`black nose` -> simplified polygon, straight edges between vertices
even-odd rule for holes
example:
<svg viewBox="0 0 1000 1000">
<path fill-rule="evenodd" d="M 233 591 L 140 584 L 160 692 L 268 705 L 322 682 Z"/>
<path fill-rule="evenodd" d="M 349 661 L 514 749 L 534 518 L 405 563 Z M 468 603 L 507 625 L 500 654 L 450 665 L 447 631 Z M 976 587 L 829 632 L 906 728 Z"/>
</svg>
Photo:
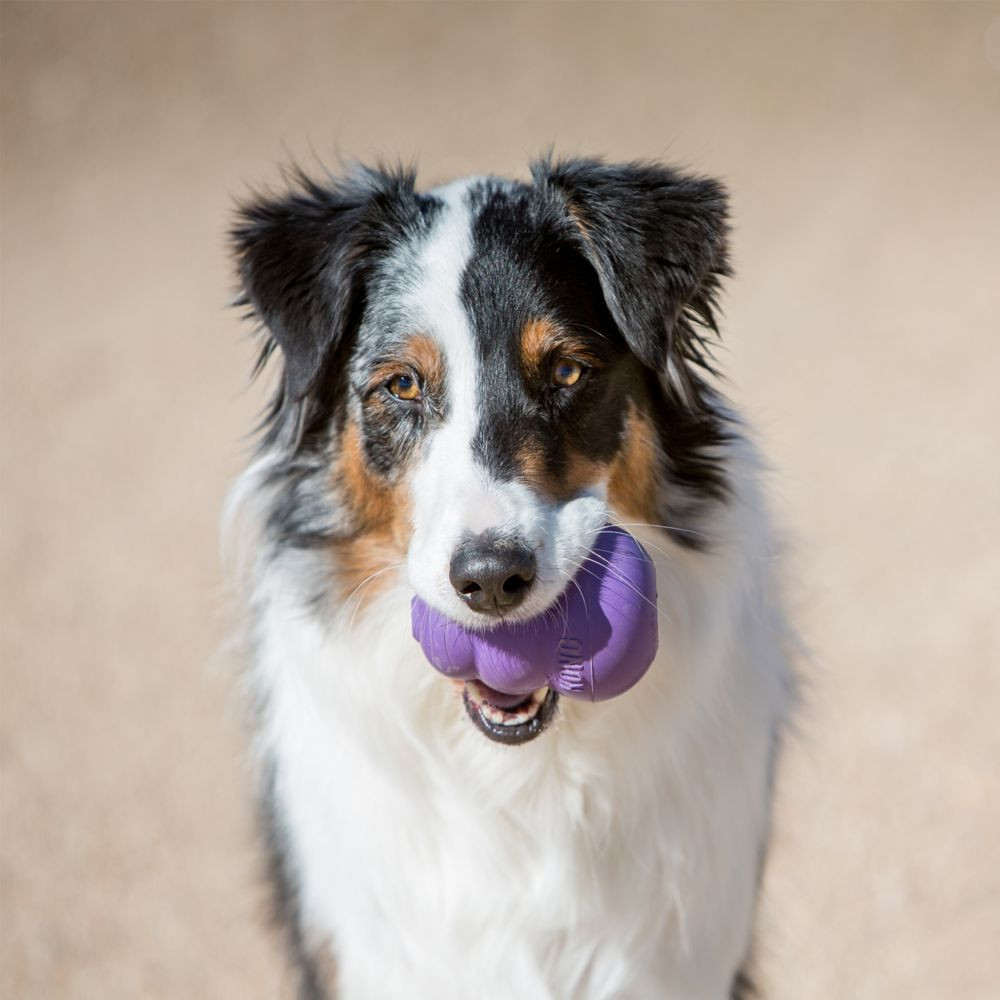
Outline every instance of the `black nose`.
<svg viewBox="0 0 1000 1000">
<path fill-rule="evenodd" d="M 491 615 L 500 615 L 516 607 L 522 602 L 534 579 L 536 571 L 536 562 L 532 551 L 519 540 L 482 537 L 463 542 L 455 551 L 450 566 L 450 579 L 456 592 L 469 607 L 476 611 Z"/>
</svg>

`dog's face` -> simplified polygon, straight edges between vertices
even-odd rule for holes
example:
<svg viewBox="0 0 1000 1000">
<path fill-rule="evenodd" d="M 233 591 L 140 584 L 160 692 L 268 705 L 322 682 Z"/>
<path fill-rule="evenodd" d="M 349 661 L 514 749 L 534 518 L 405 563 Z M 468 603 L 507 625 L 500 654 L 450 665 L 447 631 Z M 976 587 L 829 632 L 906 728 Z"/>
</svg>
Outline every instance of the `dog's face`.
<svg viewBox="0 0 1000 1000">
<path fill-rule="evenodd" d="M 471 629 L 543 613 L 565 589 L 612 512 L 633 521 L 670 525 L 682 544 L 698 538 L 690 523 L 701 503 L 723 487 L 711 455 L 721 432 L 696 368 L 701 359 L 693 319 L 709 324 L 717 275 L 725 272 L 723 195 L 715 182 L 688 179 L 661 168 L 576 162 L 536 165 L 532 185 L 478 178 L 419 195 L 410 176 L 369 171 L 325 188 L 305 180 L 288 196 L 247 205 L 235 235 L 247 300 L 270 331 L 266 354 L 277 344 L 285 356 L 285 381 L 274 411 L 270 445 L 285 450 L 287 479 L 271 520 L 287 544 L 328 544 L 335 587 L 345 600 L 405 566 L 412 589 L 430 605 Z M 496 699 L 485 723 L 525 713 Z"/>
</svg>

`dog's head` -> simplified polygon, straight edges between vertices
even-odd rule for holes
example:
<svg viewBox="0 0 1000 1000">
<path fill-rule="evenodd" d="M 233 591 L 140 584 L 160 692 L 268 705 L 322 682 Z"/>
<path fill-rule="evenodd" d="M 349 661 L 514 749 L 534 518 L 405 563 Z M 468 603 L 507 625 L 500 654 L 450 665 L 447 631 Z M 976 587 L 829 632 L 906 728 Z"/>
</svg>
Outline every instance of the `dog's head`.
<svg viewBox="0 0 1000 1000">
<path fill-rule="evenodd" d="M 245 204 L 234 236 L 245 299 L 266 329 L 264 358 L 279 347 L 284 359 L 283 383 L 272 413 L 267 446 L 283 455 L 270 529 L 283 545 L 328 545 L 335 578 L 344 598 L 404 565 L 413 589 L 425 602 L 471 629 L 543 613 L 566 587 L 610 516 L 664 526 L 678 544 L 698 544 L 697 512 L 725 488 L 714 455 L 725 431 L 700 374 L 705 365 L 701 330 L 714 327 L 712 309 L 719 276 L 725 273 L 725 196 L 719 184 L 661 167 L 575 160 L 535 164 L 531 184 L 481 177 L 418 194 L 412 173 L 362 169 L 345 179 L 319 183 L 298 175 L 290 193 Z"/>
</svg>

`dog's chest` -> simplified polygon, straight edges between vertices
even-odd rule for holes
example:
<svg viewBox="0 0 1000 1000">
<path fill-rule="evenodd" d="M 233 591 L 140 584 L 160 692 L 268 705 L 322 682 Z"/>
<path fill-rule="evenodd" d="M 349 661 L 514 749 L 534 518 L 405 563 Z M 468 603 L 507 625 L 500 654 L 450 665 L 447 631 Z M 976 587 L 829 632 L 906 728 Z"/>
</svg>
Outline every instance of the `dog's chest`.
<svg viewBox="0 0 1000 1000">
<path fill-rule="evenodd" d="M 307 929 L 334 942 L 342 979 L 350 983 L 349 997 L 379 996 L 460 997 L 498 995 L 497 974 L 526 997 L 598 997 L 633 995 L 625 986 L 666 981 L 670 950 L 683 953 L 683 916 L 677 894 L 684 878 L 681 845 L 666 845 L 659 824 L 629 823 L 628 835 L 587 835 L 588 793 L 567 776 L 514 792 L 512 802 L 503 803 L 503 789 L 473 790 L 466 786 L 461 766 L 402 766 L 392 774 L 379 762 L 300 731 L 294 744 L 285 747 L 288 768 L 280 784 L 281 806 L 293 833 L 292 853 L 300 878 L 299 890 Z M 621 988 L 608 993 L 608 979 Z M 473 739 L 483 739 L 465 723 Z"/>
<path fill-rule="evenodd" d="M 280 585 L 265 606 L 258 638 L 258 675 L 266 707 L 260 732 L 264 752 L 275 766 L 275 812 L 286 835 L 287 859 L 305 930 L 314 940 L 333 943 L 344 997 L 453 997 L 516 995 L 523 997 L 723 997 L 745 949 L 764 825 L 765 738 L 742 744 L 734 729 L 711 752 L 711 766 L 690 759 L 698 780 L 673 766 L 676 749 L 664 737 L 662 700 L 678 695 L 654 678 L 606 706 L 564 704 L 561 718 L 542 740 L 512 749 L 490 743 L 465 719 L 458 693 L 422 661 L 397 594 L 375 604 L 346 638 L 283 598 Z M 709 815 L 713 802 L 728 802 L 725 815 Z M 761 790 L 748 796 L 735 791 L 740 785 Z M 678 983 L 678 993 L 663 993 L 664 983 Z"/>
</svg>

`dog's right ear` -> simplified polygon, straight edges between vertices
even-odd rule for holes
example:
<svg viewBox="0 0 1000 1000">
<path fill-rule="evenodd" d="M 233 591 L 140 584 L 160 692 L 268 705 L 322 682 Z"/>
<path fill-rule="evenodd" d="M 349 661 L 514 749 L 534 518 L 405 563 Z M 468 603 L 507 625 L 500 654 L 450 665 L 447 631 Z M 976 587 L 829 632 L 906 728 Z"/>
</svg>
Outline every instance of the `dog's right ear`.
<svg viewBox="0 0 1000 1000">
<path fill-rule="evenodd" d="M 284 355 L 285 388 L 288 398 L 298 400 L 311 390 L 326 363 L 360 317 L 364 302 L 365 280 L 379 249 L 385 246 L 388 227 L 404 200 L 413 194 L 415 177 L 412 171 L 389 172 L 359 167 L 350 177 L 322 184 L 294 170 L 289 191 L 282 195 L 257 197 L 240 205 L 238 219 L 231 236 L 244 294 L 240 303 L 250 305 Z"/>
</svg>

